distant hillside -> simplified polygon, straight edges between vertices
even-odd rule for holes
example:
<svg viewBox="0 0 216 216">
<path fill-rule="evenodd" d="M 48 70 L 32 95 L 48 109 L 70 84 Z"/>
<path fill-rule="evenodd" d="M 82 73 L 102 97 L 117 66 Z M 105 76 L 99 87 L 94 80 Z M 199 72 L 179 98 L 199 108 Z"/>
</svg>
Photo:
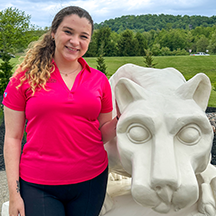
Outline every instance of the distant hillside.
<svg viewBox="0 0 216 216">
<path fill-rule="evenodd" d="M 209 27 L 211 27 L 216 24 L 216 16 L 209 17 L 196 15 L 192 16 L 184 15 L 185 16 L 177 15 L 178 16 L 170 15 L 166 15 L 162 14 L 158 15 L 146 14 L 148 15 L 140 15 L 136 16 L 132 15 L 124 16 L 118 18 L 112 19 L 107 20 L 99 24 L 95 23 L 95 29 L 98 29 L 103 26 L 108 26 L 112 29 L 111 30 L 119 33 L 127 29 L 130 29 L 135 31 L 136 32 L 141 32 L 160 29 L 158 30 L 165 29 L 175 28 L 186 29 L 194 29 L 198 26 Z"/>
</svg>

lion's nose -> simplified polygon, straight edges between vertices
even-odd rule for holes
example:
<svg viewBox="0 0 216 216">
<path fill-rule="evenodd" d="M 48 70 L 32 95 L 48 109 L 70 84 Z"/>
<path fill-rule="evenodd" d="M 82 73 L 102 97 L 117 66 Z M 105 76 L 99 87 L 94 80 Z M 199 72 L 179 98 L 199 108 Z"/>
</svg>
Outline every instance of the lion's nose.
<svg viewBox="0 0 216 216">
<path fill-rule="evenodd" d="M 167 188 L 169 188 L 174 191 L 177 190 L 180 185 L 180 181 L 178 167 L 175 155 L 173 144 L 173 140 L 170 138 L 171 139 L 166 139 L 166 143 L 162 143 L 164 142 L 160 140 L 156 140 L 154 150 L 153 148 L 152 154 L 153 160 L 152 158 L 151 175 L 151 187 L 156 191 L 164 191 L 161 193 L 166 193 L 164 192 L 168 190 Z"/>
<path fill-rule="evenodd" d="M 157 192 L 159 194 L 168 193 L 170 190 L 175 191 L 179 188 L 180 184 L 177 173 L 176 174 L 176 175 L 172 173 L 171 175 L 169 172 L 165 178 L 164 175 L 158 176 L 158 174 L 156 175 L 152 175 L 151 182 L 151 188 Z"/>
<path fill-rule="evenodd" d="M 164 201 L 162 202 L 169 203 L 170 203 L 172 198 L 173 193 L 173 189 L 168 186 L 160 187 L 162 186 L 156 186 L 155 190 L 157 194 L 161 199 L 162 200 Z"/>
</svg>

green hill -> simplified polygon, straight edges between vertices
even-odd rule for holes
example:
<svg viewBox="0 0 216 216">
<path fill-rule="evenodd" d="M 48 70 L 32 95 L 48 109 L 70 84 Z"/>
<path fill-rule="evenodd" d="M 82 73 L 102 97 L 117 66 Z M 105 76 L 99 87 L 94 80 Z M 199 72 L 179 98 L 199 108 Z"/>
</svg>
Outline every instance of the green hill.
<svg viewBox="0 0 216 216">
<path fill-rule="evenodd" d="M 110 19 L 100 23 L 99 24 L 95 23 L 95 29 L 98 29 L 105 26 L 110 26 L 111 30 L 119 33 L 127 29 L 130 29 L 135 31 L 136 32 L 141 32 L 160 29 L 158 30 L 165 29 L 175 28 L 186 29 L 194 29 L 198 26 L 209 27 L 211 27 L 216 24 L 216 16 L 206 17 L 207 16 L 193 15 L 194 16 L 183 15 L 185 16 L 177 15 L 178 16 L 161 14 L 159 15 L 153 14 L 148 14 L 146 15 L 140 15 L 136 16 L 132 15 L 122 16 L 114 19 Z"/>
</svg>

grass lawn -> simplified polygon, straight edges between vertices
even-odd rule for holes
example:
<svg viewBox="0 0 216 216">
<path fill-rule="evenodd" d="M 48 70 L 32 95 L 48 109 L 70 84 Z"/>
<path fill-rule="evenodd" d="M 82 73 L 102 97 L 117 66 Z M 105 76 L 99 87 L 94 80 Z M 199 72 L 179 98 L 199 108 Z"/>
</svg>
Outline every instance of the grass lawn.
<svg viewBox="0 0 216 216">
<path fill-rule="evenodd" d="M 160 68 L 173 67 L 180 71 L 184 76 L 187 80 L 191 78 L 196 74 L 201 72 L 206 74 L 210 79 L 213 86 L 216 85 L 216 55 L 204 56 L 191 56 L 187 55 L 189 56 L 159 56 L 153 57 L 154 61 L 154 63 L 157 63 L 156 68 Z M 104 57 L 106 65 L 107 65 L 107 76 L 108 78 L 121 66 L 127 63 L 132 63 L 140 66 L 144 66 L 144 64 L 143 57 Z M 209 106 L 212 107 L 216 107 L 216 91 L 212 90 L 209 102 Z M 91 67 L 92 67 L 96 68 L 97 64 L 96 59 L 95 57 L 86 57 L 85 59 Z M 17 57 L 13 59 L 11 59 L 11 60 L 14 65 L 14 66 L 19 63 L 19 58 Z"/>
</svg>

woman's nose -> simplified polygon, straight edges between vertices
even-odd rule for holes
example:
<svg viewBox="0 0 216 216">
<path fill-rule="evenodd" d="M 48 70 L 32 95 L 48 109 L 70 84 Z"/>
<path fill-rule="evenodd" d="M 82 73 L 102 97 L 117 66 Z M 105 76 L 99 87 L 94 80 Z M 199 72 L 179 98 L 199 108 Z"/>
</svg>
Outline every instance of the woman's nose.
<svg viewBox="0 0 216 216">
<path fill-rule="evenodd" d="M 73 46 L 77 46 L 79 43 L 79 37 L 75 35 L 74 35 L 70 38 L 70 42 Z"/>
</svg>

